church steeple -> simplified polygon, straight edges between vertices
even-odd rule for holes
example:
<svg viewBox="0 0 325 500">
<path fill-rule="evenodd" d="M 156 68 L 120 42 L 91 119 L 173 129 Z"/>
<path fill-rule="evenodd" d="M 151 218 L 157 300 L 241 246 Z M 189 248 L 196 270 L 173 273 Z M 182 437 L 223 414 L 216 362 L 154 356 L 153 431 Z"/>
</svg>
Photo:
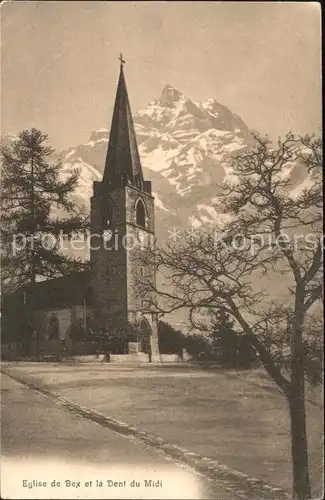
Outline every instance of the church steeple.
<svg viewBox="0 0 325 500">
<path fill-rule="evenodd" d="M 124 61 L 121 54 L 120 58 L 121 64 L 113 115 L 103 178 L 103 184 L 119 186 L 129 183 L 143 190 L 143 177 L 132 116 L 123 69 Z"/>
<path fill-rule="evenodd" d="M 144 245 L 153 245 L 155 240 L 155 210 L 150 181 L 143 180 L 142 171 L 128 96 L 124 77 L 123 60 L 121 55 L 121 64 L 103 180 L 94 182 L 94 191 L 91 200 L 91 235 L 95 238 L 96 244 L 91 246 L 90 252 L 91 272 L 91 286 L 96 328 L 104 328 L 108 331 L 118 330 L 131 322 L 139 332 L 137 346 L 141 345 L 141 352 L 146 353 L 151 352 L 159 360 L 158 329 L 158 322 L 156 309 L 150 305 L 155 302 L 155 295 L 146 293 L 141 287 L 141 278 L 143 270 L 138 261 L 138 250 Z M 147 273 L 154 287 L 155 278 L 155 270 L 149 263 Z"/>
</svg>

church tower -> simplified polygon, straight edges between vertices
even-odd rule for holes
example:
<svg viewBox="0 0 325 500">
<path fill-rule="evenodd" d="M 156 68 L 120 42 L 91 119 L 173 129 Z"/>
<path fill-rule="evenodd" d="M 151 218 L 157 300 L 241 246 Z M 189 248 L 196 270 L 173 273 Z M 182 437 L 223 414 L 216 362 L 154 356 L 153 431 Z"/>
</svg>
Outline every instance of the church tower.
<svg viewBox="0 0 325 500">
<path fill-rule="evenodd" d="M 120 70 L 103 178 L 101 182 L 94 182 L 94 191 L 91 200 L 91 231 L 92 235 L 91 256 L 92 293 L 95 319 L 98 327 L 110 329 L 111 325 L 127 322 L 137 326 L 139 333 L 138 343 L 140 351 L 148 353 L 151 347 L 152 360 L 159 354 L 158 345 L 158 336 L 157 313 L 152 305 L 156 296 L 143 293 L 139 285 L 138 277 L 150 275 L 150 270 L 141 266 L 137 257 L 140 248 L 148 244 L 154 244 L 155 232 L 154 207 L 154 199 L 151 192 L 151 182 L 144 180 L 142 170 L 124 75 L 122 56 Z M 155 274 L 151 273 L 151 278 L 155 283 Z"/>
</svg>

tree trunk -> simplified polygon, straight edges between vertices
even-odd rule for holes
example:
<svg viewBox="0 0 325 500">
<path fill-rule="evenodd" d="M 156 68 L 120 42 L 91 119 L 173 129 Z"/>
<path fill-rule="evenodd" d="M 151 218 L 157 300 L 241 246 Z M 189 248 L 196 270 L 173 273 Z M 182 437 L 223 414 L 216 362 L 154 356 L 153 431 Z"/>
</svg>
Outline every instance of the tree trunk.
<svg viewBox="0 0 325 500">
<path fill-rule="evenodd" d="M 311 492 L 309 475 L 307 441 L 306 426 L 305 404 L 303 390 L 295 390 L 295 394 L 291 395 L 289 400 L 291 427 L 291 442 L 293 471 L 293 496 L 295 500 L 305 500 L 311 498 Z"/>
<path fill-rule="evenodd" d="M 304 285 L 302 282 L 297 284 L 295 303 L 295 311 L 292 328 L 291 349 L 291 383 L 289 397 L 291 428 L 291 440 L 293 471 L 293 496 L 295 500 L 305 500 L 311 498 L 311 491 L 309 474 L 306 423 L 305 396 L 305 388 L 304 359 L 305 355 L 302 335 L 305 317 L 304 312 Z"/>
</svg>

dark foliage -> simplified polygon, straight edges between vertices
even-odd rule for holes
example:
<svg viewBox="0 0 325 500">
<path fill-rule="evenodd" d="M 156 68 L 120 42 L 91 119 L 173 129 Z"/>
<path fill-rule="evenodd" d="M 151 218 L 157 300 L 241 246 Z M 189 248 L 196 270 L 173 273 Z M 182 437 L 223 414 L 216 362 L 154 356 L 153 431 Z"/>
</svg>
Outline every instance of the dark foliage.
<svg viewBox="0 0 325 500">
<path fill-rule="evenodd" d="M 246 369 L 250 368 L 257 358 L 254 349 L 252 348 L 246 335 L 238 332 L 234 328 L 234 322 L 227 313 L 221 311 L 214 316 L 213 321 L 213 329 L 211 335 L 211 345 L 212 351 L 210 356 L 224 366 L 229 368 Z"/>
<path fill-rule="evenodd" d="M 174 329 L 171 325 L 163 321 L 159 321 L 158 326 L 159 353 L 164 354 L 178 354 L 182 350 L 185 345 L 185 335 L 179 330 Z"/>
<path fill-rule="evenodd" d="M 66 179 L 61 178 L 61 162 L 53 162 L 53 150 L 48 144 L 48 137 L 37 129 L 25 130 L 8 146 L 1 145 L 2 175 L 1 202 L 2 216 L 1 232 L 2 244 L 2 283 L 12 290 L 26 283 L 33 283 L 39 279 L 51 278 L 68 274 L 74 271 L 84 270 L 87 265 L 63 253 L 61 235 L 68 239 L 74 234 L 85 229 L 88 225 L 87 216 L 73 204 L 71 196 L 74 192 L 78 182 L 79 171 L 73 171 Z"/>
</svg>

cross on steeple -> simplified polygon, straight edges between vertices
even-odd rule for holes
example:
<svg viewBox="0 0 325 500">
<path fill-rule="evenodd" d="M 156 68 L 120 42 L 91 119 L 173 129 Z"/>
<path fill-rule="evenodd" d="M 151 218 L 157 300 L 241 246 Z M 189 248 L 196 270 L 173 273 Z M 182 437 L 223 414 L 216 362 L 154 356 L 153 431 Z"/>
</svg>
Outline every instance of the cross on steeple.
<svg viewBox="0 0 325 500">
<path fill-rule="evenodd" d="M 124 61 L 122 53 L 120 53 L 120 57 L 119 58 L 121 65 L 122 68 L 125 63 L 125 59 Z"/>
<path fill-rule="evenodd" d="M 123 67 L 124 61 L 122 53 L 118 59 L 121 64 L 114 109 L 112 118 L 110 135 L 104 173 L 103 180 L 104 184 L 117 183 L 124 184 L 129 181 L 134 186 L 142 185 L 143 181 L 143 177 L 141 164 L 137 145 L 135 132 L 126 85 Z"/>
</svg>

